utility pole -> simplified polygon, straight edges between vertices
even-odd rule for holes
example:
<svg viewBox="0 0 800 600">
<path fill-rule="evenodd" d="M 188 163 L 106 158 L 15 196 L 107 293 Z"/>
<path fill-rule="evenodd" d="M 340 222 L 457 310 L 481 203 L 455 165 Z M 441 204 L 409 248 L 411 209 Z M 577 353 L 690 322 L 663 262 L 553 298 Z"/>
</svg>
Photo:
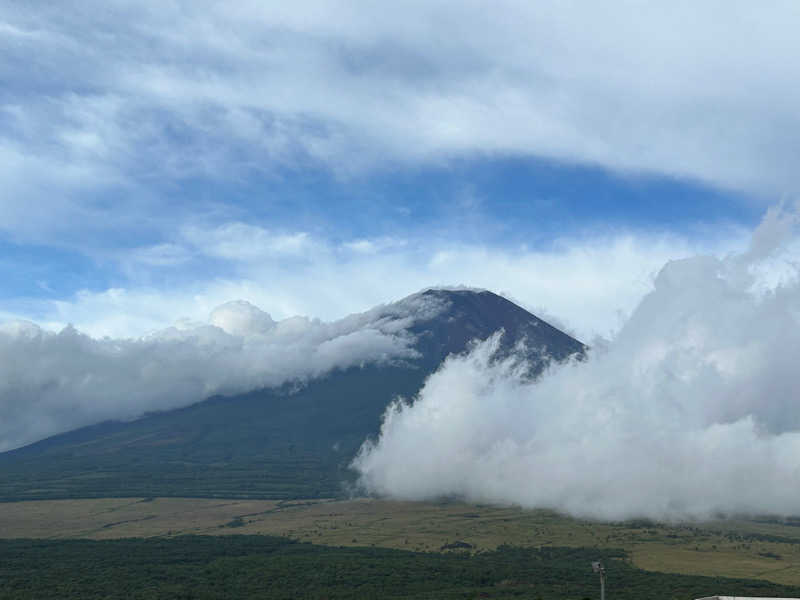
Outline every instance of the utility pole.
<svg viewBox="0 0 800 600">
<path fill-rule="evenodd" d="M 605 600 L 605 569 L 600 561 L 593 561 L 592 564 L 592 568 L 595 573 L 599 573 L 600 577 L 601 600 Z"/>
</svg>

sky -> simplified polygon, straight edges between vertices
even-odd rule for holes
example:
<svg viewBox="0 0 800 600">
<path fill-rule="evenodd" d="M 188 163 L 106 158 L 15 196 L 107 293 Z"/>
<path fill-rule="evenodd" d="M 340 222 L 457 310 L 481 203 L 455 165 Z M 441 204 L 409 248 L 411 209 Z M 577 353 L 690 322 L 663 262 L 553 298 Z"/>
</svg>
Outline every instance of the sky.
<svg viewBox="0 0 800 600">
<path fill-rule="evenodd" d="M 745 260 L 771 223 L 789 221 L 800 181 L 800 78 L 798 74 L 800 7 L 796 2 L 617 2 L 611 5 L 571 2 L 375 2 L 303 0 L 289 3 L 180 1 L 84 2 L 72 7 L 0 0 L 0 350 L 4 357 L 0 408 L 10 431 L 21 422 L 25 433 L 0 439 L 0 450 L 73 425 L 161 406 L 173 391 L 147 367 L 180 347 L 178 397 L 264 384 L 358 362 L 366 356 L 402 356 L 409 344 L 393 328 L 353 342 L 354 323 L 375 323 L 373 308 L 436 285 L 479 287 L 500 293 L 596 347 L 623 337 L 671 263 L 703 257 L 724 266 L 739 261 L 773 275 L 760 278 L 762 289 L 776 289 L 795 260 L 795 246 L 784 242 L 776 259 Z M 137 390 L 147 378 L 149 395 L 127 407 L 81 396 L 99 377 Z M 277 350 L 288 331 L 298 355 L 321 352 L 319 363 L 281 362 Z M 218 376 L 208 361 L 217 356 L 238 374 L 235 382 Z M 244 364 L 250 348 L 276 369 Z M 26 376 L 26 359 L 39 360 L 44 377 Z"/>
<path fill-rule="evenodd" d="M 3 2 L 0 14 L 0 185 L 0 317 L 31 320 L 55 331 L 70 323 L 93 336 L 138 337 L 185 318 L 205 321 L 214 307 L 231 300 L 246 299 L 278 319 L 300 314 L 331 320 L 407 295 L 432 284 L 462 284 L 490 288 L 566 321 L 584 338 L 615 331 L 666 260 L 700 252 L 723 254 L 739 248 L 769 206 L 794 197 L 798 149 L 797 4 L 774 2 L 767 9 L 746 3 L 622 2 L 601 9 L 576 3 L 472 3 L 410 2 L 390 7 L 364 2 L 296 2 L 279 8 L 261 3 L 123 2 L 82 3 L 68 11 L 38 3 Z M 605 271 L 591 280 L 569 275 L 599 265 Z"/>
</svg>

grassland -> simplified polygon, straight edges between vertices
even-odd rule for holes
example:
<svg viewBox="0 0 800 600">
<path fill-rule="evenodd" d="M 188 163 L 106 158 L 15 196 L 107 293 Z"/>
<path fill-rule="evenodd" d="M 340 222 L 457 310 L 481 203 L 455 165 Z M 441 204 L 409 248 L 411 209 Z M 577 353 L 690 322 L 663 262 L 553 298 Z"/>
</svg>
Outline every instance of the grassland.
<svg viewBox="0 0 800 600">
<path fill-rule="evenodd" d="M 71 538 L 114 539 L 130 537 L 173 537 L 181 535 L 268 534 L 321 545 L 359 547 L 378 547 L 420 551 L 438 551 L 450 545 L 469 547 L 474 551 L 494 549 L 504 544 L 533 547 L 576 547 L 626 550 L 635 566 L 651 571 L 759 579 L 787 585 L 800 585 L 800 528 L 793 523 L 735 520 L 670 525 L 646 522 L 602 523 L 568 518 L 549 511 L 465 504 L 454 502 L 432 503 L 396 502 L 370 499 L 289 501 L 229 500 L 173 498 L 137 499 L 102 499 L 0 503 L 0 538 Z"/>
</svg>

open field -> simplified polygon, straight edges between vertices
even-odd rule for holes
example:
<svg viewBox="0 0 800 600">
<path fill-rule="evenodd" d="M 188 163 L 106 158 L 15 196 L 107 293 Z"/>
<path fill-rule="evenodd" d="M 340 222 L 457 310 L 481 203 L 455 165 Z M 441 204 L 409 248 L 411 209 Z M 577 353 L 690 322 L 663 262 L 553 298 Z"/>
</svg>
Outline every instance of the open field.
<svg viewBox="0 0 800 600">
<path fill-rule="evenodd" d="M 634 565 L 652 571 L 762 579 L 783 584 L 800 585 L 800 527 L 790 523 L 732 520 L 674 525 L 656 524 L 648 522 L 598 523 L 562 517 L 550 511 L 450 503 L 421 503 L 358 499 L 354 500 L 266 501 L 170 498 L 140 499 L 136 498 L 15 502 L 0 504 L 0 537 L 111 539 L 129 537 L 171 537 L 187 534 L 267 534 L 334 546 L 371 546 L 412 550 L 435 551 L 460 541 L 476 550 L 493 549 L 503 544 L 539 547 L 573 547 L 622 548 L 629 552 Z"/>
</svg>

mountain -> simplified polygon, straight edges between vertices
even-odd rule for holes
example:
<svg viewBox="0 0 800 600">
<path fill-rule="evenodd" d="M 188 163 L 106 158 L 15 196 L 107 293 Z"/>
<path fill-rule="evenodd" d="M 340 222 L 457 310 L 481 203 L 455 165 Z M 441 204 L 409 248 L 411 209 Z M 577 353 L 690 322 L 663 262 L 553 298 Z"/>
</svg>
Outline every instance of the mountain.
<svg viewBox="0 0 800 600">
<path fill-rule="evenodd" d="M 339 496 L 353 475 L 347 467 L 363 441 L 378 432 L 383 411 L 396 396 L 412 398 L 448 355 L 466 352 L 472 340 L 484 340 L 502 328 L 499 355 L 525 351 L 534 377 L 549 359 L 559 361 L 586 351 L 581 343 L 504 298 L 487 291 L 431 289 L 351 318 L 367 327 L 392 328 L 411 339 L 417 356 L 400 360 L 375 362 L 332 372 L 323 377 L 229 397 L 216 396 L 181 409 L 149 414 L 129 422 L 105 422 L 48 438 L 27 446 L 0 454 L 0 500 L 122 496 L 166 496 L 290 498 Z M 517 345 L 524 340 L 524 351 Z"/>
</svg>

